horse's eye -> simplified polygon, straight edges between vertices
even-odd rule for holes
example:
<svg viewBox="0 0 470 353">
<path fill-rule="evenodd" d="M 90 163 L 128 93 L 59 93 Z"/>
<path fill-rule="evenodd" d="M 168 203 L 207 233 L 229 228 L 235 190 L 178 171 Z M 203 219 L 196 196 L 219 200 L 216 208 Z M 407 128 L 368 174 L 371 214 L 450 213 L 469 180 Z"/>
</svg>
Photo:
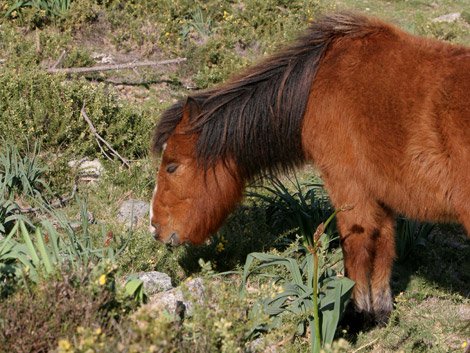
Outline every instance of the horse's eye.
<svg viewBox="0 0 470 353">
<path fill-rule="evenodd" d="M 166 171 L 169 173 L 174 173 L 178 167 L 178 165 L 174 163 L 172 163 L 167 166 Z"/>
</svg>

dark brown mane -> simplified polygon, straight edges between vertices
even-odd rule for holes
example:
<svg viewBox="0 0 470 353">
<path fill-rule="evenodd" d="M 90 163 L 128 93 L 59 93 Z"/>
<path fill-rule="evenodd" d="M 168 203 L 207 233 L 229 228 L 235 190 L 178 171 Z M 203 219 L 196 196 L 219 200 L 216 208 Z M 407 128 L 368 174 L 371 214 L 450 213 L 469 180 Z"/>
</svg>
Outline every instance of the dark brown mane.
<svg viewBox="0 0 470 353">
<path fill-rule="evenodd" d="M 302 123 L 312 84 L 321 61 L 329 45 L 338 38 L 346 36 L 353 37 L 369 35 L 381 31 L 391 31 L 391 27 L 379 21 L 355 14 L 347 13 L 341 13 L 324 17 L 311 25 L 304 34 L 288 47 L 247 70 L 241 75 L 216 88 L 196 94 L 191 97 L 199 106 L 201 113 L 190 118 L 193 131 L 199 135 L 197 146 L 198 161 L 207 168 L 217 161 L 234 160 L 242 176 L 249 179 L 255 176 L 287 171 L 302 163 L 305 158 L 301 143 L 301 135 Z M 164 113 L 155 131 L 152 148 L 155 153 L 161 151 L 163 145 L 173 132 L 176 126 L 181 121 L 185 100 L 175 104 Z"/>
</svg>

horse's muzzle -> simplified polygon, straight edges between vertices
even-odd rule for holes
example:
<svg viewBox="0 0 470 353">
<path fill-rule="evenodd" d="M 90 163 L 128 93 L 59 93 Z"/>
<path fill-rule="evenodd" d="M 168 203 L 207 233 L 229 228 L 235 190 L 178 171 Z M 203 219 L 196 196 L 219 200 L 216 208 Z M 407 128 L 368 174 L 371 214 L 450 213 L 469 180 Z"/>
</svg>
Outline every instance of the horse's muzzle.
<svg viewBox="0 0 470 353">
<path fill-rule="evenodd" d="M 160 241 L 167 245 L 172 246 L 176 246 L 180 245 L 180 241 L 179 238 L 178 233 L 174 232 L 172 232 L 168 238 L 164 239 L 163 240 L 160 236 L 160 227 L 156 224 L 152 224 L 151 228 L 151 232 L 156 241 Z"/>
<path fill-rule="evenodd" d="M 179 238 L 178 233 L 174 232 L 163 242 L 165 243 L 172 246 L 176 246 L 180 245 L 180 241 Z"/>
</svg>

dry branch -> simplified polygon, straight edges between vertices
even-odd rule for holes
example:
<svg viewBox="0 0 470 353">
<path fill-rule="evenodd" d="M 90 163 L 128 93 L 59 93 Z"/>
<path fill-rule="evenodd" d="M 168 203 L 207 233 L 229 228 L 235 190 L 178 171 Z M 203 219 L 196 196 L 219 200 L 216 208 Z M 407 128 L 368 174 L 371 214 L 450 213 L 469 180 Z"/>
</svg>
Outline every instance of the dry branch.
<svg viewBox="0 0 470 353">
<path fill-rule="evenodd" d="M 80 73 L 86 73 L 107 71 L 114 70 L 130 69 L 134 69 L 138 67 L 155 66 L 159 66 L 173 64 L 177 64 L 183 62 L 187 60 L 186 58 L 178 58 L 174 59 L 161 61 L 150 61 L 136 62 L 121 64 L 107 65 L 91 67 L 64 68 L 58 68 L 52 67 L 47 70 L 48 73 L 63 73 L 67 74 Z"/>
<path fill-rule="evenodd" d="M 61 53 L 61 54 L 58 59 L 51 68 L 52 69 L 57 69 L 61 64 L 66 54 L 66 52 L 64 49 Z"/>
<path fill-rule="evenodd" d="M 69 196 L 62 196 L 57 199 L 48 205 L 52 208 L 57 208 L 62 207 L 64 206 L 74 198 L 78 188 L 77 183 L 75 182 L 73 187 L 72 192 Z M 25 208 L 20 208 L 19 212 L 22 214 L 28 214 L 33 213 L 37 214 L 43 212 L 44 209 L 41 207 L 23 207 Z"/>
<path fill-rule="evenodd" d="M 90 129 L 94 135 L 99 147 L 102 152 L 108 159 L 112 161 L 112 159 L 104 150 L 101 144 L 102 143 L 117 157 L 121 160 L 124 165 L 129 168 L 130 167 L 129 162 L 128 160 L 124 158 L 116 151 L 115 151 L 107 141 L 99 135 L 97 131 L 92 122 L 86 113 L 85 108 L 85 102 L 81 110 L 81 114 L 82 116 L 88 124 L 90 128 Z"/>
</svg>

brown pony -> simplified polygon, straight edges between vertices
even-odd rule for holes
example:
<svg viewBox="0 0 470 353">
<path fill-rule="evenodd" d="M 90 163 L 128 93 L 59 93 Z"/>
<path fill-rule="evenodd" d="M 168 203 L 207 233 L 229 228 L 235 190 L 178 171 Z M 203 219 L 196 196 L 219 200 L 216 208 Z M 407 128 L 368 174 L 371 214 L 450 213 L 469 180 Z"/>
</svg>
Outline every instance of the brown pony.
<svg viewBox="0 0 470 353">
<path fill-rule="evenodd" d="M 292 44 L 219 87 L 193 95 L 169 108 L 163 115 L 156 129 L 153 144 L 154 151 L 164 151 L 152 202 L 151 223 L 155 238 L 174 245 L 186 242 L 201 243 L 216 230 L 241 199 L 244 186 L 255 177 L 288 171 L 311 160 L 320 171 L 332 201 L 336 207 L 353 206 L 352 210 L 337 215 L 347 276 L 356 282 L 353 298 L 357 311 L 374 315 L 378 321 L 385 322 L 392 309 L 392 297 L 389 283 L 395 254 L 394 219 L 397 213 L 420 220 L 459 221 L 470 232 L 470 49 L 408 34 L 391 25 L 356 14 L 341 13 L 321 18 Z"/>
</svg>

